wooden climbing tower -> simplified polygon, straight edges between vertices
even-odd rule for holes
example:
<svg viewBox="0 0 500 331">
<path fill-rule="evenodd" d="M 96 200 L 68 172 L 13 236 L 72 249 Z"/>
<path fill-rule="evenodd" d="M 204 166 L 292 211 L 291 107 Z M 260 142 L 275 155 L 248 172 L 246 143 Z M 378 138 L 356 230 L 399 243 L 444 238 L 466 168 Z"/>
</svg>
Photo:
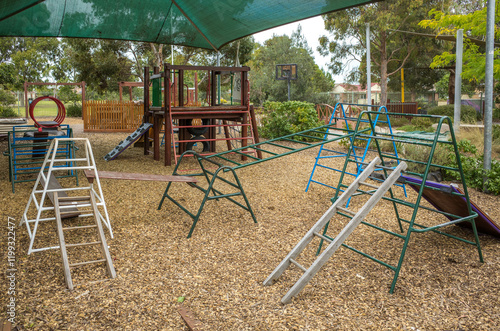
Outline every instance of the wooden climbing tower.
<svg viewBox="0 0 500 331">
<path fill-rule="evenodd" d="M 164 165 L 171 165 L 172 159 L 176 162 L 185 151 L 191 149 L 196 144 L 202 145 L 203 149 L 199 154 L 207 155 L 216 153 L 216 141 L 225 140 L 228 149 L 233 149 L 231 142 L 238 141 L 242 147 L 259 142 L 255 115 L 253 107 L 249 101 L 249 86 L 248 75 L 249 67 L 186 66 L 165 64 L 162 73 L 156 66 L 151 76 L 148 66 L 144 70 L 144 123 L 153 123 L 152 135 L 149 131 L 145 135 L 145 141 L 152 142 L 153 151 L 150 151 L 150 143 L 144 144 L 144 155 L 153 154 L 155 160 L 160 160 L 160 148 L 162 144 L 161 134 L 163 127 L 165 132 L 164 147 Z M 193 102 L 191 93 L 187 84 L 187 77 L 193 72 L 206 72 L 204 83 L 206 90 L 202 102 Z M 221 96 L 220 84 L 224 77 L 230 77 L 231 81 L 239 83 L 230 86 L 238 89 L 239 93 L 238 97 L 225 102 Z M 241 128 L 241 134 L 237 137 L 231 136 L 228 129 L 236 126 Z M 217 138 L 217 130 L 224 130 L 224 138 Z M 151 83 L 152 88 L 151 93 L 149 87 Z M 260 157 L 260 153 L 255 154 Z"/>
</svg>

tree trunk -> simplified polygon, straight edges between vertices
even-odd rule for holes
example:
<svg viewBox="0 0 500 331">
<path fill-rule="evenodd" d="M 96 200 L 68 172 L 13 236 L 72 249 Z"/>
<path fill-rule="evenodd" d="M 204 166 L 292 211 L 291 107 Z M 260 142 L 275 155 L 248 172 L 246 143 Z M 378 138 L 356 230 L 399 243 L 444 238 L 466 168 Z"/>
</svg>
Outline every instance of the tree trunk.
<svg viewBox="0 0 500 331">
<path fill-rule="evenodd" d="M 387 103 L 387 61 L 386 41 L 387 39 L 386 32 L 382 31 L 380 35 L 380 80 L 381 94 L 380 105 L 386 105 Z"/>
<path fill-rule="evenodd" d="M 455 102 L 455 72 L 454 70 L 450 70 L 449 80 L 448 89 L 448 103 L 450 104 L 454 104 Z"/>
</svg>

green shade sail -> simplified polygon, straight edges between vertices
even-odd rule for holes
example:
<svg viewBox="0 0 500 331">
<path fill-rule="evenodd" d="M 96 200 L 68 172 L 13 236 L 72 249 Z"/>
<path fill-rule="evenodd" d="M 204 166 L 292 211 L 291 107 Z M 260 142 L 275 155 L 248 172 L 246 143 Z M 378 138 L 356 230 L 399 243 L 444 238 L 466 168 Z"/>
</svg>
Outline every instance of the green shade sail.
<svg viewBox="0 0 500 331">
<path fill-rule="evenodd" d="M 0 0 L 0 36 L 78 37 L 141 41 L 197 47 L 209 49 L 218 49 L 229 42 L 254 33 L 292 22 L 338 10 L 373 2 L 373 0 L 233 0 L 219 0 L 215 1 L 203 0 L 113 0 Z"/>
</svg>

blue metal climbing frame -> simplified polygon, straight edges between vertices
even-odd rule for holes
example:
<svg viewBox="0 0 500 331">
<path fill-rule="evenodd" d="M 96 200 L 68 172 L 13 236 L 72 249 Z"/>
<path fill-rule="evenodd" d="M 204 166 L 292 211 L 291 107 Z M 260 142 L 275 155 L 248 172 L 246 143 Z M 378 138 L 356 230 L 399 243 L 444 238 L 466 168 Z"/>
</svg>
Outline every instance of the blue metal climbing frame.
<svg viewBox="0 0 500 331">
<path fill-rule="evenodd" d="M 67 125 L 62 125 L 57 129 L 45 129 L 41 132 L 33 126 L 29 125 L 21 125 L 19 126 L 14 126 L 12 131 L 8 132 L 8 151 L 3 154 L 9 157 L 9 176 L 12 186 L 12 192 L 15 193 L 15 184 L 22 182 L 35 181 L 45 158 L 45 153 L 53 138 L 72 138 L 72 129 Z M 74 153 L 75 147 L 73 143 L 61 144 L 57 151 L 57 158 L 70 159 Z M 78 177 L 76 171 L 72 170 L 68 170 L 66 174 L 58 176 L 58 178 L 67 177 L 74 177 L 78 183 Z M 62 165 L 60 166 L 69 166 L 68 164 Z"/>
<path fill-rule="evenodd" d="M 341 157 L 346 157 L 349 152 L 356 162 L 355 172 L 351 172 L 347 171 L 346 174 L 356 177 L 363 171 L 366 156 L 370 149 L 370 146 L 374 132 L 370 128 L 369 134 L 362 137 L 353 135 L 356 129 L 356 125 L 359 119 L 360 129 L 368 128 L 370 124 L 368 118 L 362 118 L 359 110 L 357 113 L 354 109 L 361 110 L 366 109 L 370 110 L 377 109 L 373 119 L 373 126 L 382 125 L 387 127 L 388 133 L 392 135 L 393 133 L 387 109 L 385 106 L 344 103 L 339 102 L 335 106 L 330 117 L 329 124 L 335 125 L 336 129 L 343 129 L 346 135 L 344 141 L 348 148 L 348 152 L 341 151 L 333 149 L 324 143 L 320 148 L 308 182 L 305 191 L 307 192 L 312 182 L 334 189 L 338 188 L 327 183 L 313 179 L 316 168 L 320 168 L 340 173 L 343 171 L 327 164 L 324 160 Z M 394 146 L 395 159 L 398 160 L 398 156 L 395 142 Z M 406 196 L 406 188 L 403 186 Z"/>
</svg>

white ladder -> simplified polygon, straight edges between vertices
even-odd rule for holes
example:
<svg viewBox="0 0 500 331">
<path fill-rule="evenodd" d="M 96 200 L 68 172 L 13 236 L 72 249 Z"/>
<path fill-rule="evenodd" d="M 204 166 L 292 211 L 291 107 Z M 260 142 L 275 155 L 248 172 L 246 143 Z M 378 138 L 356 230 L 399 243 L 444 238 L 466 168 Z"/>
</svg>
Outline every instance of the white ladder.
<svg viewBox="0 0 500 331">
<path fill-rule="evenodd" d="M 56 220 L 52 213 L 55 209 L 54 205 L 54 193 L 58 193 L 59 198 L 67 192 L 72 191 L 87 191 L 89 196 L 93 195 L 96 199 L 96 206 L 101 207 L 97 211 L 96 217 L 105 224 L 109 231 L 111 238 L 113 238 L 113 233 L 99 179 L 91 146 L 88 138 L 54 138 L 46 153 L 45 158 L 23 214 L 20 224 L 21 226 L 25 222 L 30 239 L 28 254 L 34 252 L 52 249 L 59 249 L 61 246 L 54 246 L 34 248 L 34 245 L 39 222 L 50 221 Z M 95 174 L 95 180 L 87 186 L 77 186 L 64 188 L 57 182 L 55 173 L 67 171 L 77 171 L 80 170 L 93 170 Z M 58 154 L 58 149 L 60 145 L 73 143 L 82 142 L 84 146 L 80 148 L 79 152 L 85 154 L 80 157 L 73 155 L 69 158 L 61 158 Z M 94 214 L 77 213 L 72 216 L 87 217 Z M 53 200 L 53 205 L 47 204 L 47 198 Z M 36 213 L 35 218 L 29 218 L 28 214 L 32 215 Z M 89 207 L 90 201 L 84 206 Z"/>
<path fill-rule="evenodd" d="M 63 263 L 64 273 L 66 284 L 69 290 L 73 290 L 73 283 L 70 270 L 74 267 L 96 263 L 105 263 L 108 275 L 112 278 L 116 278 L 116 274 L 109 251 L 101 222 L 98 217 L 99 213 L 94 195 L 75 197 L 59 197 L 57 192 L 54 192 L 54 203 L 60 249 Z M 95 224 L 63 227 L 62 218 L 65 208 L 68 208 L 88 206 L 89 202 L 91 209 L 89 212 L 93 217 Z M 93 246 L 97 244 L 100 248 L 99 250 L 102 255 L 101 259 L 86 261 L 82 261 L 74 263 L 69 263 L 67 248 L 78 248 L 86 246 Z M 73 231 L 94 228 L 97 230 L 97 241 L 73 243 L 66 244 L 64 231 Z M 66 213 L 73 213 L 71 211 Z"/>
<path fill-rule="evenodd" d="M 379 187 L 365 182 L 381 162 L 380 158 L 376 157 L 335 202 L 323 215 L 318 221 L 306 234 L 263 283 L 265 285 L 272 285 L 292 263 L 304 272 L 300 278 L 280 301 L 284 304 L 289 303 L 293 297 L 301 291 L 361 222 L 371 210 L 391 187 L 400 176 L 402 171 L 406 169 L 406 163 L 402 162 L 394 169 L 390 175 Z M 299 264 L 296 259 L 311 241 L 315 236 L 329 243 L 325 250 L 320 254 L 308 269 Z M 333 240 L 321 234 L 320 232 L 337 212 L 341 212 L 352 216 L 351 220 L 344 228 Z M 358 189 L 362 184 L 376 190 L 365 204 L 356 212 L 344 208 L 349 199 Z"/>
</svg>

